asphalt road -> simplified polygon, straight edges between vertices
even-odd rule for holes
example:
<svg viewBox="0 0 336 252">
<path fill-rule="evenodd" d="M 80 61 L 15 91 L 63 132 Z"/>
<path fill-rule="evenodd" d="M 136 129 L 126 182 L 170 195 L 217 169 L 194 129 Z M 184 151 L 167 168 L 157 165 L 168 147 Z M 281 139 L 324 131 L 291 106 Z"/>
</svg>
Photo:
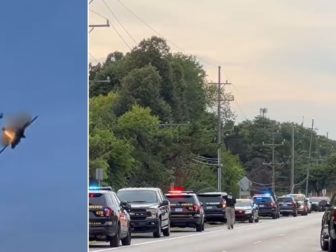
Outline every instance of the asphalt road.
<svg viewBox="0 0 336 252">
<path fill-rule="evenodd" d="M 268 219 L 261 219 L 259 223 L 236 223 L 234 230 L 228 230 L 225 225 L 215 224 L 211 225 L 207 225 L 205 231 L 200 233 L 193 230 L 195 229 L 172 229 L 171 237 L 153 238 L 150 234 L 136 235 L 132 236 L 132 246 L 124 246 L 117 248 L 110 248 L 107 243 L 90 243 L 90 247 L 89 251 L 102 252 L 116 251 L 129 252 L 183 252 L 187 251 L 198 252 L 289 252 L 314 252 L 321 251 L 319 244 L 320 225 L 322 213 L 313 213 L 307 216 L 289 217 L 282 217 L 276 220 Z"/>
</svg>

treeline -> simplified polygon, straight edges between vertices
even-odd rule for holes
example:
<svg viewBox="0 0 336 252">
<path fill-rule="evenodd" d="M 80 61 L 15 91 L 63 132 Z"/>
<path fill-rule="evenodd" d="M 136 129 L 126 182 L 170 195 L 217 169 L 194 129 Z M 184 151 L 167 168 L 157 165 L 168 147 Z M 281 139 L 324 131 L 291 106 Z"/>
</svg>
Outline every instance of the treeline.
<svg viewBox="0 0 336 252">
<path fill-rule="evenodd" d="M 313 130 L 306 128 L 301 125 L 289 123 L 282 123 L 258 116 L 253 121 L 245 121 L 235 126 L 232 132 L 225 139 L 225 143 L 228 150 L 239 157 L 245 169 L 247 175 L 254 183 L 252 188 L 257 189 L 264 187 L 270 187 L 272 182 L 272 167 L 269 165 L 272 161 L 272 149 L 270 145 L 274 136 L 274 143 L 279 145 L 275 147 L 275 179 L 276 191 L 286 193 L 290 190 L 290 181 L 292 158 L 292 132 L 294 132 L 294 148 L 295 192 L 301 192 L 305 193 L 307 168 L 310 172 L 309 180 L 309 192 L 316 194 L 321 194 L 322 189 L 334 190 L 336 178 L 336 142 L 318 134 Z"/>
<path fill-rule="evenodd" d="M 103 168 L 106 175 L 106 182 L 116 189 L 125 186 L 157 186 L 166 189 L 172 184 L 195 190 L 217 190 L 217 168 L 198 161 L 198 157 L 216 158 L 217 154 L 217 120 L 215 115 L 208 111 L 214 100 L 214 91 L 206 85 L 204 70 L 194 57 L 181 54 L 172 54 L 164 39 L 154 37 L 143 41 L 135 48 L 125 55 L 118 52 L 111 53 L 103 64 L 90 67 L 90 178 L 94 179 L 96 168 Z M 237 182 L 244 174 L 244 170 L 238 158 L 229 152 L 223 151 L 224 160 L 223 179 L 223 190 L 230 190 L 237 191 Z"/>
<path fill-rule="evenodd" d="M 116 189 L 126 186 L 158 186 L 166 190 L 173 184 L 198 191 L 217 190 L 217 167 L 212 165 L 217 157 L 217 118 L 213 108 L 216 95 L 213 89 L 206 83 L 204 70 L 195 57 L 182 54 L 172 54 L 164 39 L 153 37 L 139 43 L 133 50 L 125 55 L 119 52 L 111 53 L 103 64 L 90 65 L 90 128 L 90 179 L 94 180 L 96 169 L 103 168 L 105 173 L 105 183 L 111 185 Z M 270 143 L 273 133 L 276 143 L 285 140 L 284 145 L 277 147 L 275 153 L 276 161 L 284 164 L 276 168 L 276 184 L 278 189 L 288 193 L 289 187 L 291 145 L 291 123 L 281 123 L 257 116 L 253 121 L 246 121 L 234 126 L 232 114 L 229 107 L 224 107 L 223 130 L 223 153 L 222 186 L 225 191 L 238 192 L 237 182 L 245 175 L 251 179 L 255 188 L 262 184 L 269 185 L 271 181 L 271 168 L 263 164 L 271 161 L 271 149 L 261 143 Z M 335 172 L 336 156 L 334 155 L 336 146 L 335 142 L 313 133 L 310 186 L 310 191 L 319 191 L 323 188 L 332 188 Z M 295 124 L 295 176 L 296 190 L 303 189 L 306 169 L 310 164 L 307 153 L 309 149 L 311 131 Z"/>
</svg>

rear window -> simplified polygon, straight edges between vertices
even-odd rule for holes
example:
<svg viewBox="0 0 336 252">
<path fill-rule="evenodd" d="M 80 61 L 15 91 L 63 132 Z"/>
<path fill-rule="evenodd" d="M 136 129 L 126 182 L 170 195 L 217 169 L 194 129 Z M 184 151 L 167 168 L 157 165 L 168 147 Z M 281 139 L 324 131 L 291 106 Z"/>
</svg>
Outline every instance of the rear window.
<svg viewBox="0 0 336 252">
<path fill-rule="evenodd" d="M 222 198 L 221 195 L 198 195 L 199 200 L 202 202 L 208 203 L 209 202 L 214 203 L 218 203 L 220 202 Z"/>
<path fill-rule="evenodd" d="M 104 194 L 100 193 L 89 193 L 89 204 L 92 205 L 99 205 L 103 206 L 107 205 L 106 200 L 106 198 Z"/>
<path fill-rule="evenodd" d="M 259 203 L 269 203 L 273 202 L 271 197 L 254 197 L 253 200 L 254 198 L 254 202 Z"/>
<path fill-rule="evenodd" d="M 156 192 L 152 190 L 122 190 L 117 193 L 118 197 L 123 201 L 126 201 L 130 203 L 156 203 L 158 202 L 158 198 Z"/>
<path fill-rule="evenodd" d="M 251 206 L 251 202 L 246 200 L 237 200 L 236 205 L 234 206 L 239 207 L 246 207 Z"/>
<path fill-rule="evenodd" d="M 195 203 L 195 197 L 194 199 L 193 195 L 166 195 L 166 196 L 171 203 Z"/>
<path fill-rule="evenodd" d="M 291 198 L 278 198 L 278 201 L 281 202 L 291 202 L 294 200 Z"/>
</svg>

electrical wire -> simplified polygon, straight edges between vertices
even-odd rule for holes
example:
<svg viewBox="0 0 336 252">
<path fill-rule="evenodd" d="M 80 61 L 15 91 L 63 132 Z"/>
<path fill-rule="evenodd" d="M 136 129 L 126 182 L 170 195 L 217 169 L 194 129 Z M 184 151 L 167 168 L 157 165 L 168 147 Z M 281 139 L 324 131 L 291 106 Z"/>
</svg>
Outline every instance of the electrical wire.
<svg viewBox="0 0 336 252">
<path fill-rule="evenodd" d="M 132 49 L 131 47 L 119 32 L 112 23 L 110 23 L 110 27 L 116 32 L 119 37 L 130 51 Z"/>
<path fill-rule="evenodd" d="M 89 52 L 90 57 L 95 61 L 96 61 L 96 65 L 97 64 L 100 62 Z"/>
<path fill-rule="evenodd" d="M 159 36 L 161 37 L 165 37 L 157 31 L 151 26 L 147 23 L 141 18 L 132 10 L 119 0 L 117 0 L 120 4 L 121 5 L 133 15 L 137 19 L 144 25 L 149 29 Z M 167 39 L 167 41 L 171 44 L 177 49 L 183 52 L 185 51 L 175 43 L 172 41 Z"/>
<path fill-rule="evenodd" d="M 120 21 L 116 15 L 113 11 L 111 7 L 109 6 L 105 0 L 102 0 L 102 1 L 107 8 L 110 12 L 114 18 L 125 32 L 131 39 L 131 41 L 132 39 L 134 43 L 137 44 L 137 42 L 134 38 L 128 31 Z"/>
<path fill-rule="evenodd" d="M 107 20 L 108 20 L 108 18 L 97 12 L 93 10 L 90 10 L 90 12 L 91 12 L 98 16 Z"/>
</svg>

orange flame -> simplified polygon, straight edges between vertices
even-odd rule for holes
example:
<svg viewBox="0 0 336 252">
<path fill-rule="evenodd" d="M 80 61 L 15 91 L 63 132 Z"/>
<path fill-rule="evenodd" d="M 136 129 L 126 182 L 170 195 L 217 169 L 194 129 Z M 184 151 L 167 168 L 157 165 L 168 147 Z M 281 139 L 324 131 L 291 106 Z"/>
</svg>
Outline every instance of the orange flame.
<svg viewBox="0 0 336 252">
<path fill-rule="evenodd" d="M 14 141 L 15 137 L 15 133 L 16 134 L 14 130 L 12 129 L 4 129 L 3 132 L 3 139 L 2 139 L 4 144 L 10 144 Z"/>
</svg>

